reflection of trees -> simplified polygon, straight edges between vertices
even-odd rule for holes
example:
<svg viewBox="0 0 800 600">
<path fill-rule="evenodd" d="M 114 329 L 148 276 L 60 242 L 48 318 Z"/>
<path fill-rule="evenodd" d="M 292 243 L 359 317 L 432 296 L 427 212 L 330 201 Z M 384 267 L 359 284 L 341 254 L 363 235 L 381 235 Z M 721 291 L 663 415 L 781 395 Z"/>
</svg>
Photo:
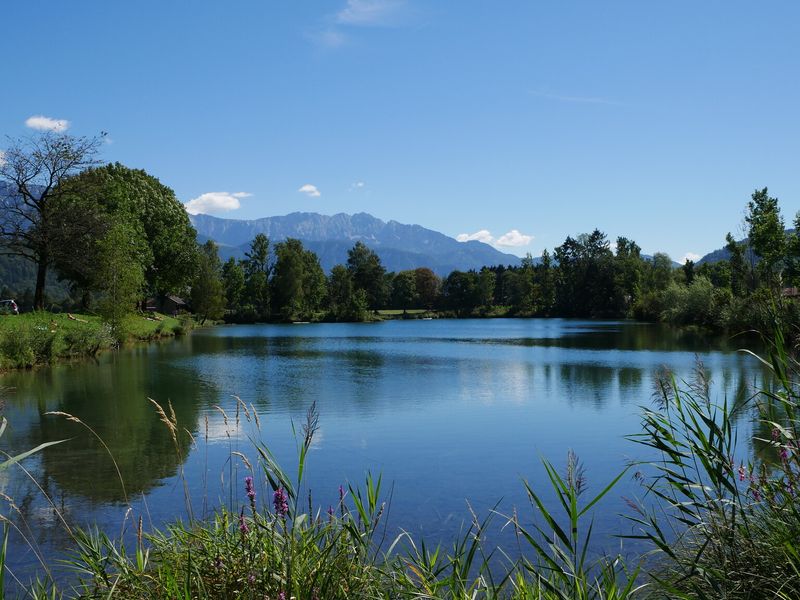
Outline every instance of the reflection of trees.
<svg viewBox="0 0 800 600">
<path fill-rule="evenodd" d="M 585 327 L 577 327 L 565 330 L 563 334 L 556 337 L 542 337 L 514 338 L 490 341 L 512 345 L 564 348 L 568 349 L 674 351 L 704 353 L 712 350 L 724 352 L 731 351 L 744 347 L 760 347 L 758 340 L 740 336 L 733 338 L 726 335 L 717 335 L 699 328 L 676 327 L 660 324 L 634 323 L 587 323 Z M 483 343 L 488 340 L 475 340 Z"/>
<path fill-rule="evenodd" d="M 568 388 L 573 388 L 567 396 L 568 400 L 571 404 L 578 403 L 590 403 L 599 408 L 604 407 L 608 398 L 611 394 L 610 390 L 617 368 L 596 365 L 576 364 L 562 364 L 560 368 L 560 377 L 562 384 Z"/>
<path fill-rule="evenodd" d="M 109 448 L 119 468 L 129 495 L 150 489 L 162 478 L 174 475 L 178 466 L 189 453 L 189 436 L 182 430 L 176 448 L 169 433 L 147 398 L 154 397 L 166 407 L 170 400 L 180 427 L 194 430 L 198 411 L 199 384 L 187 373 L 152 365 L 153 356 L 133 354 L 118 357 L 116 364 L 100 369 L 92 365 L 75 366 L 71 370 L 56 371 L 49 391 L 60 398 L 56 406 L 40 406 L 40 424 L 33 428 L 31 437 L 34 444 L 49 440 L 70 438 L 67 442 L 44 452 L 41 459 L 44 479 L 51 478 L 66 492 L 79 494 L 96 501 L 117 501 L 123 498 L 116 471 L 108 454 L 97 439 L 79 424 L 69 422 L 64 417 L 42 414 L 47 410 L 57 410 L 77 416 L 98 434 Z"/>
<path fill-rule="evenodd" d="M 640 388 L 642 384 L 642 376 L 643 372 L 642 368 L 625 367 L 617 369 L 617 378 L 620 392 Z"/>
</svg>

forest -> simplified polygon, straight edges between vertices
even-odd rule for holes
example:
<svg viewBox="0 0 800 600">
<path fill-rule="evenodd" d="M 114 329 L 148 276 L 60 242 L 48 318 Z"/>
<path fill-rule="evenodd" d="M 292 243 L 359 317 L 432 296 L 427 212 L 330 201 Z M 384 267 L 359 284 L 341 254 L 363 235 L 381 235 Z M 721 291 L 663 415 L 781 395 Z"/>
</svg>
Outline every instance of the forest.
<svg viewBox="0 0 800 600">
<path fill-rule="evenodd" d="M 488 265 L 478 271 L 454 271 L 442 278 L 426 267 L 394 273 L 384 268 L 378 253 L 359 240 L 348 253 L 347 261 L 325 274 L 316 255 L 295 238 L 274 242 L 260 233 L 251 242 L 244 258 L 221 261 L 214 241 L 199 244 L 185 210 L 173 191 L 147 172 L 117 163 L 102 165 L 95 158 L 101 138 L 80 138 L 50 132 L 15 142 L 0 166 L 0 191 L 4 208 L 0 224 L 0 297 L 16 298 L 23 310 L 75 311 L 99 315 L 109 322 L 119 323 L 125 314 L 146 309 L 148 300 L 179 296 L 202 322 L 365 321 L 392 317 L 541 317 L 626 318 L 736 330 L 765 327 L 770 309 L 779 308 L 786 323 L 798 323 L 795 298 L 800 277 L 800 238 L 797 227 L 787 230 L 777 201 L 766 188 L 754 190 L 746 207 L 745 240 L 737 241 L 729 232 L 725 239 L 728 259 L 696 265 L 690 260 L 678 268 L 664 252 L 645 257 L 634 239 L 620 236 L 613 243 L 600 229 L 567 237 L 562 244 L 535 259 L 528 254 L 518 266 Z"/>
</svg>

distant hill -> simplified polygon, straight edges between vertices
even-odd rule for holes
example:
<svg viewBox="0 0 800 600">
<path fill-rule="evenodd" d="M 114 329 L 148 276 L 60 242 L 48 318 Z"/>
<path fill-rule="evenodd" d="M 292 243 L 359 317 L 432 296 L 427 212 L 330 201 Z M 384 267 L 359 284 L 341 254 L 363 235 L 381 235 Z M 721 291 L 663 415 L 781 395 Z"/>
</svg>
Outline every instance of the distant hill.
<svg viewBox="0 0 800 600">
<path fill-rule="evenodd" d="M 712 251 L 701 258 L 695 263 L 698 265 L 705 263 L 715 263 L 724 260 L 730 260 L 730 253 L 725 247 Z M 749 238 L 736 241 L 738 245 L 743 246 L 747 245 L 749 242 Z M 794 229 L 788 229 L 784 231 L 787 236 L 795 234 L 796 230 Z M 758 257 L 754 257 L 755 262 L 758 262 Z"/>
<path fill-rule="evenodd" d="M 441 276 L 456 270 L 479 269 L 484 266 L 520 264 L 520 257 L 501 252 L 489 245 L 478 241 L 460 242 L 441 233 L 416 225 L 403 224 L 396 221 L 385 222 L 366 213 L 326 215 L 296 212 L 288 215 L 249 220 L 225 219 L 202 214 L 189 216 L 201 242 L 210 239 L 220 245 L 220 254 L 223 259 L 230 257 L 243 258 L 251 240 L 259 233 L 267 235 L 273 243 L 290 237 L 300 239 L 305 247 L 317 253 L 324 271 L 328 271 L 337 264 L 345 264 L 348 252 L 357 241 L 361 241 L 375 251 L 389 271 L 398 271 L 427 266 Z"/>
</svg>

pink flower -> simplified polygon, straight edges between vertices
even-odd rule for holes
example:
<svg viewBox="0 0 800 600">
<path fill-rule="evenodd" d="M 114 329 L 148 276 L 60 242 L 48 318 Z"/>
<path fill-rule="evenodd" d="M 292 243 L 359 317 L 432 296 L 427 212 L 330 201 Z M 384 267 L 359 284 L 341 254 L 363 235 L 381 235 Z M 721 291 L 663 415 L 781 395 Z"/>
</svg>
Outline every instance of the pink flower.
<svg viewBox="0 0 800 600">
<path fill-rule="evenodd" d="M 275 510 L 277 516 L 284 517 L 288 514 L 289 510 L 288 500 L 288 496 L 282 487 L 277 489 L 274 493 L 273 498 L 273 503 Z"/>
</svg>

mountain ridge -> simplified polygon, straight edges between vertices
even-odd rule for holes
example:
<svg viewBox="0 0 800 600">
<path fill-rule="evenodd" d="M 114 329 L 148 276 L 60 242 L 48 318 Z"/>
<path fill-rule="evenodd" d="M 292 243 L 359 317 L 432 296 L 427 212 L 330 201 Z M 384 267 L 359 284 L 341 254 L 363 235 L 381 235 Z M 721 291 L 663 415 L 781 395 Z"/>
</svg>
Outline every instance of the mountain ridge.
<svg viewBox="0 0 800 600">
<path fill-rule="evenodd" d="M 305 247 L 317 253 L 324 270 L 329 271 L 334 265 L 346 263 L 348 250 L 359 240 L 377 252 L 388 271 L 398 271 L 427 266 L 440 275 L 445 275 L 454 270 L 466 270 L 495 265 L 518 265 L 522 259 L 514 255 L 502 252 L 485 243 L 477 241 L 460 242 L 440 232 L 415 224 L 404 224 L 394 220 L 384 221 L 364 212 L 349 214 L 341 212 L 331 215 L 309 212 L 295 212 L 285 215 L 248 220 L 223 218 L 203 214 L 189 215 L 201 241 L 211 239 L 220 245 L 220 254 L 223 259 L 231 257 L 242 258 L 252 239 L 260 232 L 276 243 L 290 237 L 300 239 Z"/>
</svg>

